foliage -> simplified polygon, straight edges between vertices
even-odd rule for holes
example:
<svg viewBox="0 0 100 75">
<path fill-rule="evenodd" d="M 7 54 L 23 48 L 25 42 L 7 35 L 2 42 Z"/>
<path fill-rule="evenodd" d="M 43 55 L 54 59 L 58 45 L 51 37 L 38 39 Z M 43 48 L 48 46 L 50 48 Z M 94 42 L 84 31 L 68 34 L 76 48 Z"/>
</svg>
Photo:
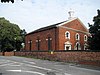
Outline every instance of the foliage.
<svg viewBox="0 0 100 75">
<path fill-rule="evenodd" d="M 20 29 L 18 25 L 11 23 L 7 20 L 4 18 L 0 18 L 0 50 L 3 51 L 11 51 L 15 49 L 18 50 L 20 50 L 21 46 L 21 43 L 25 41 L 23 41 L 24 37 L 23 39 L 24 36 L 23 37 L 22 35 L 23 30 Z M 25 31 L 25 30 L 24 29 L 24 31 Z M 23 36 L 24 34 L 25 35 L 24 33 Z"/>
<path fill-rule="evenodd" d="M 14 0 L 2 0 L 0 1 L 3 3 L 9 2 L 8 3 L 11 1 L 13 4 L 14 2 Z M 22 1 L 24 0 L 20 0 Z"/>
<path fill-rule="evenodd" d="M 93 19 L 94 24 L 93 25 L 89 24 L 89 28 L 90 26 L 89 30 L 90 34 L 91 34 L 88 40 L 89 42 L 89 48 L 92 50 L 100 50 L 100 10 L 97 10 L 97 14 L 98 12 L 97 17 L 96 15 Z"/>
<path fill-rule="evenodd" d="M 14 0 L 1 0 L 2 4 L 3 2 L 7 2 L 12 1 L 10 2 L 14 3 Z"/>
</svg>

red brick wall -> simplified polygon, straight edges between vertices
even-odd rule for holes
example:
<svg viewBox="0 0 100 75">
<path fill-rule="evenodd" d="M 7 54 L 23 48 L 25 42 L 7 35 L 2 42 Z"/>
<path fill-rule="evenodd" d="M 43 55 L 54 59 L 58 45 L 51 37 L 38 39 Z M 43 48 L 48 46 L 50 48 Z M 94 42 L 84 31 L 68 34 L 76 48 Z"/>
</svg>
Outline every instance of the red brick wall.
<svg viewBox="0 0 100 75">
<path fill-rule="evenodd" d="M 28 42 L 30 40 L 32 40 L 32 45 L 31 50 L 37 50 L 36 41 L 38 37 L 40 41 L 40 50 L 48 50 L 48 41 L 45 39 L 49 39 L 47 38 L 50 37 L 52 38 L 52 50 L 56 50 L 56 48 L 55 41 L 58 40 L 54 38 L 58 35 L 55 36 L 55 28 L 54 28 L 52 29 L 51 29 L 39 32 L 31 34 L 26 36 L 25 40 L 26 44 L 25 43 L 26 47 L 25 45 L 25 50 L 29 50 L 29 46 L 30 46 Z"/>
<path fill-rule="evenodd" d="M 25 44 L 25 50 L 30 50 L 30 46 L 28 42 L 30 40 L 32 40 L 32 45 L 31 43 L 32 47 L 31 45 L 31 50 L 37 50 L 36 42 L 37 38 L 38 37 L 40 41 L 40 50 L 48 50 L 48 41 L 45 39 L 48 39 L 48 36 L 52 38 L 52 50 L 64 50 L 65 47 L 64 46 L 65 42 L 70 41 L 72 44 L 72 50 L 74 50 L 74 45 L 75 47 L 76 42 L 79 42 L 81 46 L 82 51 L 84 48 L 84 43 L 85 45 L 84 39 L 84 35 L 88 35 L 86 33 L 80 32 L 73 30 L 66 29 L 66 28 L 59 27 L 55 29 L 56 28 L 54 28 L 38 32 L 36 32 L 32 34 L 27 35 L 25 39 L 26 43 Z M 82 23 L 81 23 L 79 19 L 76 19 L 63 25 L 60 26 L 63 26 L 68 27 L 79 30 L 86 32 L 87 32 L 87 28 L 86 30 L 85 28 Z M 65 32 L 68 31 L 70 32 L 70 40 L 66 39 L 65 36 Z M 78 41 L 76 41 L 75 36 L 77 32 L 80 36 L 80 40 Z"/>
<path fill-rule="evenodd" d="M 59 50 L 64 50 L 64 43 L 68 41 L 70 41 L 72 44 L 72 50 L 74 50 L 74 47 L 77 41 L 78 42 L 79 42 L 81 46 L 81 49 L 84 50 L 84 46 L 85 42 L 84 39 L 84 35 L 88 35 L 80 32 L 78 32 L 74 31 L 63 28 L 60 28 L 59 26 Z M 70 32 L 70 40 L 65 38 L 65 32 L 68 31 Z M 80 36 L 80 40 L 78 41 L 75 39 L 75 36 L 77 32 Z"/>
<path fill-rule="evenodd" d="M 0 56 L 14 56 L 14 52 L 0 52 Z"/>
<path fill-rule="evenodd" d="M 91 65 L 100 66 L 100 52 L 88 52 L 82 51 L 84 52 L 79 52 L 75 51 L 77 52 L 73 51 L 75 52 L 54 52 L 54 54 L 50 54 L 50 52 L 15 52 L 15 55 L 20 56 L 30 56 L 36 58 L 45 59 L 57 61 L 70 62 L 78 63 L 83 64 L 87 64 Z"/>
<path fill-rule="evenodd" d="M 0 56 L 4 55 L 2 54 L 4 53 L 0 52 Z"/>
<path fill-rule="evenodd" d="M 14 52 L 5 52 L 4 55 L 7 56 L 14 56 Z"/>
<path fill-rule="evenodd" d="M 78 19 L 76 19 L 74 20 L 69 22 L 63 25 L 64 26 L 65 26 L 75 29 L 83 31 L 88 32 L 87 27 L 86 29 L 82 22 Z"/>
</svg>

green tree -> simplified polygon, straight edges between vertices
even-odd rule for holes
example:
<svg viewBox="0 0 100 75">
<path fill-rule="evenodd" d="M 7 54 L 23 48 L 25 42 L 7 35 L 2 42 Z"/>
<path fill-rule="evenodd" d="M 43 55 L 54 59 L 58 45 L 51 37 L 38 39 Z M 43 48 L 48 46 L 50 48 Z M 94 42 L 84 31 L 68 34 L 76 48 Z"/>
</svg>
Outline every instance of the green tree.
<svg viewBox="0 0 100 75">
<path fill-rule="evenodd" d="M 13 4 L 14 2 L 14 0 L 2 0 L 0 1 L 3 3 L 9 2 L 8 3 L 11 1 Z M 22 1 L 24 0 L 20 0 Z"/>
<path fill-rule="evenodd" d="M 23 30 L 21 30 L 22 41 L 22 45 L 21 43 L 23 50 L 25 46 L 25 36 L 27 33 L 24 28 Z"/>
<path fill-rule="evenodd" d="M 14 3 L 14 0 L 1 0 L 2 4 L 3 2 L 7 2 L 12 1 L 10 2 Z"/>
<path fill-rule="evenodd" d="M 89 41 L 89 48 L 92 50 L 100 50 L 100 10 L 97 10 L 97 16 L 94 16 L 93 20 L 94 24 L 92 25 L 89 24 L 89 28 L 90 26 L 89 30 L 90 34 L 91 34 L 88 41 Z"/>
<path fill-rule="evenodd" d="M 7 20 L 4 18 L 0 18 L 0 50 L 3 51 L 13 51 L 14 49 L 19 50 L 20 50 L 21 46 L 21 44 L 23 41 L 23 36 L 21 35 L 21 31 L 22 31 L 19 27 L 18 25 L 11 23 Z"/>
<path fill-rule="evenodd" d="M 25 43 L 25 36 L 27 33 L 24 28 L 22 31 L 21 29 L 21 35 L 23 39 L 22 42 Z"/>
</svg>

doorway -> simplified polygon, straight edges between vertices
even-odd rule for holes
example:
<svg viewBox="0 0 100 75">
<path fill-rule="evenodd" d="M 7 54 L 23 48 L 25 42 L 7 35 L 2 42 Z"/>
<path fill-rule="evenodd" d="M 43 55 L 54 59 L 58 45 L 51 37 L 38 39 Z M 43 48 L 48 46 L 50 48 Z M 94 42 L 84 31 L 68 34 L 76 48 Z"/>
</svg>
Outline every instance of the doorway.
<svg viewBox="0 0 100 75">
<path fill-rule="evenodd" d="M 71 44 L 68 40 L 66 43 L 65 41 L 65 50 L 71 50 Z"/>
<path fill-rule="evenodd" d="M 71 50 L 71 45 L 67 45 L 69 44 L 65 45 L 65 50 Z"/>
</svg>

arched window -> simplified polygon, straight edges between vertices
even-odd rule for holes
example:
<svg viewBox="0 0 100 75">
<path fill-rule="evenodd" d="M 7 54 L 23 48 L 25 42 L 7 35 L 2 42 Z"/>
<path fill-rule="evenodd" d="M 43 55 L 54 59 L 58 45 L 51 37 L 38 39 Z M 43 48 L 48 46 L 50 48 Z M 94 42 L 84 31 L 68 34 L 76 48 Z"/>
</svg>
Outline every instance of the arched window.
<svg viewBox="0 0 100 75">
<path fill-rule="evenodd" d="M 31 51 L 32 44 L 32 40 L 30 40 L 28 41 L 29 45 L 29 50 Z"/>
<path fill-rule="evenodd" d="M 84 35 L 84 41 L 87 41 L 87 35 Z"/>
<path fill-rule="evenodd" d="M 41 40 L 39 38 L 38 36 L 36 42 L 37 50 L 40 50 L 40 42 Z"/>
<path fill-rule="evenodd" d="M 70 39 L 70 32 L 68 31 L 65 32 L 65 37 L 66 39 Z"/>
<path fill-rule="evenodd" d="M 80 40 L 80 36 L 77 32 L 75 36 L 76 40 Z"/>
<path fill-rule="evenodd" d="M 48 50 L 52 50 L 52 38 L 50 37 L 48 37 Z"/>
</svg>

